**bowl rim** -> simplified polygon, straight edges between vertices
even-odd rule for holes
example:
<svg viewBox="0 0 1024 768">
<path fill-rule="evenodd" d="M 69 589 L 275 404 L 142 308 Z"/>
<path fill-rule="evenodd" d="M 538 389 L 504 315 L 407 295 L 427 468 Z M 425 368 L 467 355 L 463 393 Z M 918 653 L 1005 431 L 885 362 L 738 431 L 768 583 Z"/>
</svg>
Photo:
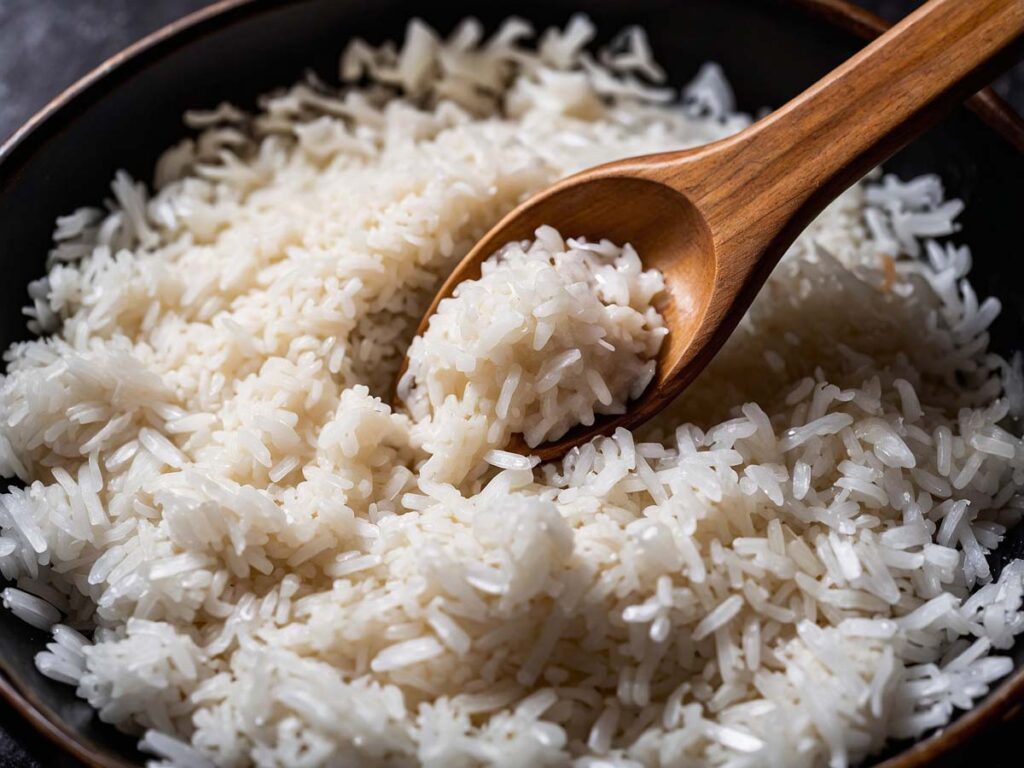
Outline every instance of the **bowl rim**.
<svg viewBox="0 0 1024 768">
<path fill-rule="evenodd" d="M 0 144 L 0 186 L 15 177 L 26 159 L 77 114 L 166 51 L 213 32 L 240 18 L 287 4 L 293 0 L 217 0 L 208 6 L 168 23 L 114 54 L 55 96 Z M 998 685 L 981 703 L 960 715 L 952 724 L 877 764 L 873 768 L 920 768 L 959 749 L 998 721 L 1007 721 L 1024 709 L 1024 664 Z M 91 768 L 135 768 L 132 763 L 96 751 L 10 670 L 6 661 L 0 656 L 0 694 L 37 732 L 68 754 Z M 885 32 L 892 24 L 847 0 L 776 0 L 819 20 L 869 41 Z M 1018 152 L 1024 155 L 1024 119 L 989 87 L 972 96 L 965 104 L 992 130 Z"/>
</svg>

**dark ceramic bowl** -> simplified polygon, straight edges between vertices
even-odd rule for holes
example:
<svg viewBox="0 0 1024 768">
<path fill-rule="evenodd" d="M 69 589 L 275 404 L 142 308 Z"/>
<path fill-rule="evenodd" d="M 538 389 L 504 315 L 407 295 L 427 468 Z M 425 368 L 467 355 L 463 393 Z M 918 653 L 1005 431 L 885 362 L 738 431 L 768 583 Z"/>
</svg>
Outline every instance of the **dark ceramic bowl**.
<svg viewBox="0 0 1024 768">
<path fill-rule="evenodd" d="M 308 66 L 332 82 L 338 56 L 346 41 L 357 34 L 374 42 L 401 37 L 406 20 L 418 14 L 444 32 L 466 15 L 477 15 L 491 28 L 508 15 L 520 15 L 540 27 L 564 23 L 572 11 L 585 10 L 606 36 L 636 22 L 649 31 L 655 53 L 675 85 L 683 83 L 705 59 L 720 61 L 735 85 L 740 106 L 749 111 L 780 105 L 819 78 L 885 28 L 883 21 L 839 0 L 502 0 L 482 4 L 473 0 L 450 0 L 430 7 L 410 0 L 224 0 L 154 34 L 116 56 L 52 102 L 0 149 L 0 253 L 5 275 L 0 290 L 0 349 L 27 334 L 21 313 L 28 281 L 41 275 L 55 217 L 105 197 L 114 171 L 124 167 L 137 178 L 149 179 L 157 154 L 185 133 L 180 116 L 186 108 L 211 107 L 226 99 L 250 107 L 258 94 L 296 81 Z M 1014 281 L 1007 257 L 1016 257 L 1024 195 L 1024 124 L 990 92 L 982 94 L 887 164 L 900 175 L 940 172 L 948 190 L 968 203 L 957 240 L 970 244 L 975 254 L 974 283 L 982 295 L 996 295 L 1005 309 L 992 331 L 997 350 L 1007 353 L 1024 347 L 1018 333 L 1024 313 L 1024 294 Z M 71 689 L 40 676 L 32 659 L 47 637 L 0 610 L 0 691 L 32 724 L 77 759 L 105 768 L 138 765 L 141 759 L 129 739 L 102 724 Z M 912 745 L 897 745 L 880 758 L 885 768 L 906 768 L 947 760 L 993 723 L 1010 717 L 1024 700 L 1024 642 L 1014 650 L 1018 670 L 972 710 L 940 733 Z M 1024 553 L 1024 536 L 1020 531 L 1003 545 L 995 561 Z"/>
</svg>

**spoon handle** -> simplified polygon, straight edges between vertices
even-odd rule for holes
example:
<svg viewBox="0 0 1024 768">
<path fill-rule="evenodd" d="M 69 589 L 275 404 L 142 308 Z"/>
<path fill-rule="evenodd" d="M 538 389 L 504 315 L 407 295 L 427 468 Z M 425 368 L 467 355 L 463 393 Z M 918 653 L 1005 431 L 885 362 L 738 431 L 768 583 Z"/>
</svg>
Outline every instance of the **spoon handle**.
<svg viewBox="0 0 1024 768">
<path fill-rule="evenodd" d="M 719 265 L 744 284 L 753 273 L 768 273 L 794 236 L 841 191 L 916 137 L 1005 66 L 1024 30 L 1024 0 L 932 0 L 789 103 L 737 135 L 697 151 L 658 156 L 645 173 L 684 192 L 708 221 L 718 253 L 728 253 L 730 263 Z"/>
</svg>

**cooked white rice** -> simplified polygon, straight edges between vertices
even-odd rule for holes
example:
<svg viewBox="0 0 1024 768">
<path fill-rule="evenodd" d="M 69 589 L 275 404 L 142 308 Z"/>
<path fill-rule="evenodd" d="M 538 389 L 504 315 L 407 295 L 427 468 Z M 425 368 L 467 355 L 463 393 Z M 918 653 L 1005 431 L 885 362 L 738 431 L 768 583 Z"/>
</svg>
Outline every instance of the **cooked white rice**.
<svg viewBox="0 0 1024 768">
<path fill-rule="evenodd" d="M 76 686 L 104 720 L 146 734 L 143 747 L 166 763 L 270 766 L 359 765 L 847 765 L 896 738 L 921 735 L 978 699 L 1013 666 L 1005 651 L 1023 629 L 1024 564 L 1013 562 L 995 580 L 985 556 L 1020 517 L 1024 448 L 1009 419 L 1022 398 L 1020 372 L 989 351 L 986 329 L 1000 308 L 970 289 L 968 250 L 930 239 L 953 232 L 960 202 L 945 200 L 937 177 L 857 185 L 835 202 L 790 249 L 724 351 L 670 411 L 636 436 L 621 430 L 547 466 L 494 447 L 482 457 L 492 468 L 455 486 L 425 476 L 421 425 L 381 403 L 421 312 L 445 272 L 499 216 L 527 194 L 572 171 L 613 158 L 707 142 L 746 126 L 717 67 L 706 67 L 683 97 L 650 82 L 661 77 L 640 31 L 630 29 L 604 54 L 585 53 L 592 26 L 580 17 L 528 47 L 529 26 L 511 20 L 491 39 L 467 21 L 445 41 L 415 22 L 401 50 L 355 42 L 342 58 L 342 78 L 368 82 L 337 93 L 312 80 L 266 98 L 255 117 L 224 107 L 189 117 L 206 130 L 162 158 L 153 195 L 121 173 L 106 210 L 84 209 L 58 221 L 49 276 L 30 287 L 32 326 L 51 335 L 11 347 L 0 391 L 0 471 L 25 483 L 0 497 L 0 572 L 14 582 L 3 602 L 36 626 L 57 624 L 39 670 Z"/>
<path fill-rule="evenodd" d="M 408 353 L 409 365 L 398 387 L 398 394 L 417 423 L 414 436 L 432 457 L 419 469 L 422 477 L 458 484 L 479 467 L 486 451 L 505 447 L 511 434 L 520 433 L 530 448 L 560 437 L 577 424 L 593 425 L 596 414 L 619 414 L 647 388 L 655 373 L 655 356 L 668 329 L 652 302 L 665 285 L 657 270 L 644 270 L 633 247 L 570 238 L 567 242 L 552 226 L 539 227 L 533 241 L 509 244 L 481 264 L 481 278 L 460 283 L 453 297 L 442 300 L 425 333 L 413 340 Z"/>
</svg>

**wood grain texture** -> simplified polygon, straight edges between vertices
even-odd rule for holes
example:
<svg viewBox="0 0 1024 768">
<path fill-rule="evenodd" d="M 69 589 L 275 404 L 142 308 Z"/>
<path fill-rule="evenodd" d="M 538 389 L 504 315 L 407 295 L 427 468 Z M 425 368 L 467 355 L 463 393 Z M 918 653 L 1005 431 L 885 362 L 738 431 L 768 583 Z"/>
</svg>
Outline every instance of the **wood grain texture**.
<svg viewBox="0 0 1024 768">
<path fill-rule="evenodd" d="M 505 243 L 530 238 L 537 227 L 548 223 L 568 235 L 633 243 L 647 268 L 656 267 L 665 275 L 666 293 L 659 307 L 670 330 L 662 348 L 654 381 L 623 415 L 598 419 L 593 426 L 576 428 L 560 439 L 529 450 L 517 436 L 511 448 L 550 460 L 597 435 L 643 423 L 672 401 L 704 368 L 731 333 L 783 253 L 802 230 L 831 200 L 938 120 L 1015 58 L 1024 27 L 1024 0 L 932 0 L 789 103 L 733 137 L 696 149 L 632 158 L 589 169 L 553 185 L 514 210 L 486 234 L 446 280 L 420 324 L 418 333 L 424 332 L 435 309 L 462 281 L 479 277 L 481 263 Z"/>
</svg>

